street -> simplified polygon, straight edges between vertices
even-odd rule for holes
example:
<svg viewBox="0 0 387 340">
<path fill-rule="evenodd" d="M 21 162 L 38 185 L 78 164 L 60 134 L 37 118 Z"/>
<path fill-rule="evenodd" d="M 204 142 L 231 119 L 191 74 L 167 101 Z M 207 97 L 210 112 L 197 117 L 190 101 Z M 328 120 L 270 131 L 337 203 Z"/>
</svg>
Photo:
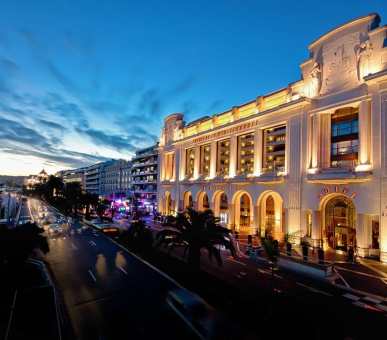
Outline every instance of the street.
<svg viewBox="0 0 387 340">
<path fill-rule="evenodd" d="M 61 236 L 49 236 L 50 251 L 45 257 L 53 273 L 77 339 L 86 339 L 95 338 L 102 339 L 117 338 L 117 334 L 126 334 L 126 338 L 135 338 L 139 336 L 146 338 L 181 338 L 183 333 L 187 333 L 180 323 L 166 311 L 164 298 L 167 291 L 179 285 L 147 265 L 112 241 L 102 233 L 80 223 L 76 222 L 65 227 Z M 296 322 L 307 335 L 317 330 L 322 322 L 326 325 L 313 338 L 332 338 L 343 339 L 346 335 L 358 340 L 377 334 L 378 327 L 387 324 L 387 298 L 383 300 L 343 289 L 346 285 L 358 283 L 359 274 L 352 270 L 345 269 L 346 263 L 339 267 L 343 279 L 334 285 L 292 272 L 280 270 L 274 272 L 273 313 L 282 330 L 276 330 L 278 335 L 284 331 L 283 327 L 293 327 Z M 254 325 L 267 313 L 268 289 L 272 273 L 266 264 L 260 261 L 255 261 L 243 253 L 244 245 L 237 243 L 237 257 L 230 257 L 228 251 L 222 251 L 223 266 L 219 268 L 215 262 L 209 262 L 205 251 L 202 255 L 202 269 L 251 294 L 256 305 L 249 305 L 244 301 L 238 301 L 230 294 L 220 296 L 214 292 L 202 297 L 216 308 L 229 308 L 240 324 L 247 327 L 256 334 L 273 337 L 272 329 L 263 327 L 257 330 Z M 362 274 L 360 278 L 366 280 L 368 286 L 374 283 L 376 288 L 385 283 L 375 276 Z M 147 221 L 154 231 L 162 230 L 162 226 Z M 176 250 L 174 255 L 181 258 L 182 253 Z M 29 218 L 27 209 L 21 215 Z M 38 212 L 32 207 L 33 216 Z M 386 293 L 382 286 L 378 291 Z"/>
</svg>

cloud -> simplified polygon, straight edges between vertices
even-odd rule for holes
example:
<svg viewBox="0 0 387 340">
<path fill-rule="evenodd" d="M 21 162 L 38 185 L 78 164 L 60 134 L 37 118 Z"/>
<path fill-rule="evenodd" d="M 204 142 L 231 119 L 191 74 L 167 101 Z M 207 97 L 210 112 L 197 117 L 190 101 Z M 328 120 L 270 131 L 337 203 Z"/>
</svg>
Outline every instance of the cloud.
<svg viewBox="0 0 387 340">
<path fill-rule="evenodd" d="M 129 152 L 132 153 L 138 149 L 138 145 L 135 145 L 130 142 L 127 137 L 116 135 L 111 135 L 104 133 L 106 132 L 90 129 L 86 130 L 76 129 L 77 132 L 86 136 L 96 145 L 103 146 L 117 151 L 121 153 L 125 153 Z"/>
<path fill-rule="evenodd" d="M 44 120 L 42 119 L 38 119 L 37 122 L 39 124 L 47 127 L 51 129 L 60 130 L 58 131 L 64 132 L 68 130 L 67 128 L 59 124 L 49 121 Z"/>
<path fill-rule="evenodd" d="M 39 45 L 37 41 L 31 32 L 25 29 L 21 28 L 15 28 L 15 31 L 19 37 L 20 38 L 26 42 L 36 46 Z"/>
<path fill-rule="evenodd" d="M 183 92 L 191 87 L 194 82 L 195 78 L 195 76 L 193 75 L 189 75 L 175 88 L 172 90 L 172 94 L 178 94 Z"/>
<path fill-rule="evenodd" d="M 206 110 L 206 112 L 211 113 L 211 111 L 213 111 L 218 107 L 221 105 L 222 101 L 220 100 L 215 100 Z"/>
<path fill-rule="evenodd" d="M 73 91 L 71 92 L 76 92 L 78 89 L 75 83 L 69 79 L 66 75 L 61 72 L 49 61 L 45 61 L 44 63 L 51 74 L 54 78 L 68 90 Z"/>
</svg>

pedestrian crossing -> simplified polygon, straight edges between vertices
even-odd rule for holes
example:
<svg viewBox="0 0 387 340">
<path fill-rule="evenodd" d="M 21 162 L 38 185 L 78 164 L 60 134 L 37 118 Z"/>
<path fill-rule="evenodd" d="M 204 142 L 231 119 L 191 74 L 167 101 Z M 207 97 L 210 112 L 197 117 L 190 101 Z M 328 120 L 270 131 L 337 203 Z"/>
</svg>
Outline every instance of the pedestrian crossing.
<svg viewBox="0 0 387 340">
<path fill-rule="evenodd" d="M 342 296 L 350 300 L 352 300 L 352 304 L 359 307 L 376 311 L 384 313 L 387 318 L 387 301 L 381 300 L 373 297 L 356 295 L 356 294 L 347 293 Z"/>
</svg>

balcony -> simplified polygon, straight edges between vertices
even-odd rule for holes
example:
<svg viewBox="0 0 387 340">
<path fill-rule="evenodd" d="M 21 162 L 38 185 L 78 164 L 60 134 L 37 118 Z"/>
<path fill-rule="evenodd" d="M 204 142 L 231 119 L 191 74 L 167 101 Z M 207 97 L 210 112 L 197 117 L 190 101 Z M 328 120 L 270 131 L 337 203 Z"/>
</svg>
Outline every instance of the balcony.
<svg viewBox="0 0 387 340">
<path fill-rule="evenodd" d="M 268 184 L 279 183 L 283 182 L 285 179 L 285 167 L 283 166 L 275 166 L 271 167 L 261 168 L 261 172 L 260 176 L 255 178 L 256 182 L 264 184 Z"/>
<path fill-rule="evenodd" d="M 308 169 L 308 173 L 306 176 L 307 181 L 310 182 L 326 184 L 338 184 L 361 183 L 370 181 L 373 178 L 372 167 L 370 164 L 363 165 L 359 165 L 357 160 L 342 160 L 340 161 L 336 161 L 329 163 L 324 164 L 326 167 L 320 168 Z"/>
</svg>

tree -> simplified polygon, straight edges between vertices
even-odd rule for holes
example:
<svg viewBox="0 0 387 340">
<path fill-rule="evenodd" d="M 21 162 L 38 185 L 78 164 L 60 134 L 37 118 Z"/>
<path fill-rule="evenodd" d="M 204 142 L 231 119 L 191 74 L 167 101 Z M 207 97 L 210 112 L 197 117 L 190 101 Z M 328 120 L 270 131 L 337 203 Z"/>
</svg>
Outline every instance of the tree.
<svg viewBox="0 0 387 340">
<path fill-rule="evenodd" d="M 51 201 L 54 195 L 54 192 L 56 196 L 59 194 L 61 194 L 64 188 L 64 184 L 61 178 L 57 177 L 53 175 L 50 175 L 47 182 L 45 184 L 47 188 L 48 195 L 47 199 Z"/>
<path fill-rule="evenodd" d="M 17 267 L 23 265 L 29 256 L 31 256 L 36 248 L 40 249 L 45 254 L 50 251 L 46 236 L 42 236 L 44 229 L 39 227 L 36 223 L 27 223 L 21 226 L 10 229 L 2 226 L 0 229 L 0 258 L 12 267 Z"/>
<path fill-rule="evenodd" d="M 66 205 L 67 205 L 66 209 L 69 214 L 72 210 L 73 208 L 74 212 L 74 217 L 77 217 L 77 211 L 79 202 L 82 195 L 82 191 L 81 184 L 78 182 L 69 182 L 71 183 L 66 183 L 66 185 L 64 189 L 64 195 L 66 198 Z"/>
<path fill-rule="evenodd" d="M 86 193 L 82 195 L 82 205 L 83 203 L 86 207 L 86 209 L 85 218 L 88 219 L 90 218 L 90 206 L 92 206 L 97 207 L 99 200 L 99 198 L 97 194 L 89 193 L 86 192 Z"/>
<path fill-rule="evenodd" d="M 162 230 L 157 233 L 156 238 L 157 242 L 156 247 L 163 243 L 165 247 L 169 246 L 169 252 L 179 247 L 184 247 L 183 259 L 188 250 L 188 263 L 195 272 L 200 269 L 201 248 L 206 248 L 211 262 L 213 255 L 217 262 L 218 266 L 222 267 L 222 260 L 219 247 L 221 244 L 235 256 L 235 251 L 233 243 L 231 239 L 231 231 L 223 227 L 219 224 L 219 218 L 215 217 L 212 210 L 200 211 L 199 212 L 188 206 L 185 211 L 181 213 L 177 213 L 177 216 L 168 216 L 167 222 L 163 226 L 169 229 Z"/>
<path fill-rule="evenodd" d="M 269 241 L 263 238 L 261 238 L 261 242 L 271 269 L 271 277 L 269 286 L 268 297 L 268 301 L 269 313 L 272 314 L 273 312 L 273 303 L 274 281 L 274 270 L 279 267 L 278 266 L 278 241 L 269 242 Z"/>
<path fill-rule="evenodd" d="M 146 224 L 144 220 L 140 220 L 137 222 L 131 223 L 130 228 L 121 233 L 120 238 L 133 248 L 137 250 L 145 252 L 149 252 L 151 249 L 154 241 L 153 232 Z"/>
</svg>

